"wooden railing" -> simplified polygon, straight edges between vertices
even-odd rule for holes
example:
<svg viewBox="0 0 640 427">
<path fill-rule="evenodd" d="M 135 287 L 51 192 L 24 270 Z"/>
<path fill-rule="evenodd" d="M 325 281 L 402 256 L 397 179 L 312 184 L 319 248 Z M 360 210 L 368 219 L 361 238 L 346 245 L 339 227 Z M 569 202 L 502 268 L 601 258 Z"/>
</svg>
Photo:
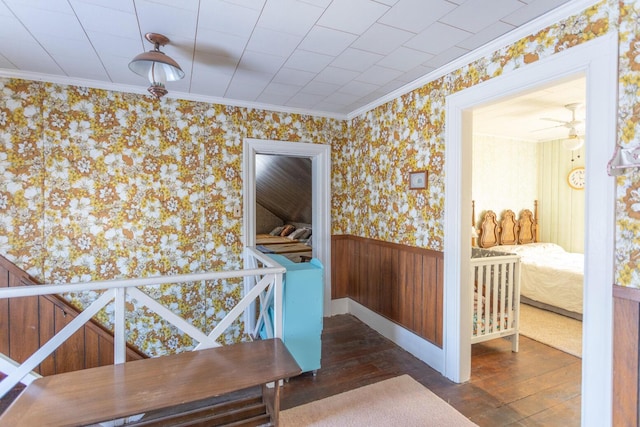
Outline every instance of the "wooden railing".
<svg viewBox="0 0 640 427">
<path fill-rule="evenodd" d="M 100 295 L 87 307 L 21 364 L 8 362 L 0 365 L 0 370 L 7 375 L 0 383 L 0 398 L 25 378 L 62 344 L 110 302 L 114 300 L 114 364 L 124 363 L 126 359 L 126 330 L 125 315 L 127 294 L 199 343 L 194 350 L 221 346 L 217 340 L 227 328 L 247 310 L 255 309 L 254 300 L 266 298 L 267 293 L 273 295 L 274 305 L 274 336 L 282 339 L 282 276 L 286 269 L 253 248 L 245 248 L 245 264 L 255 267 L 234 271 L 214 272 L 143 278 L 88 282 L 83 283 L 45 285 L 30 285 L 0 289 L 0 302 L 6 299 L 33 296 L 64 294 L 69 292 L 102 291 Z M 209 333 L 200 330 L 137 288 L 144 286 L 168 284 L 188 286 L 192 283 L 228 279 L 232 278 L 253 278 L 251 287 L 245 289 L 245 295 Z"/>
</svg>

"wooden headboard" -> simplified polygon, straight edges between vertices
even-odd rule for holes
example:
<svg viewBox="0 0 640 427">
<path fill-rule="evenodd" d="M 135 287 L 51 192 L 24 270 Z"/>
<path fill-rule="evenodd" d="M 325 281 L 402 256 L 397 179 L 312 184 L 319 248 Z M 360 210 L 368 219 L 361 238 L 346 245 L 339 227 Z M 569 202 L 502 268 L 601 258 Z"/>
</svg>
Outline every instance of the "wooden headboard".
<svg viewBox="0 0 640 427">
<path fill-rule="evenodd" d="M 488 248 L 499 245 L 511 245 L 533 243 L 539 241 L 539 231 L 537 222 L 538 210 L 538 203 L 536 199 L 534 202 L 534 210 L 535 214 L 528 209 L 522 210 L 517 221 L 515 214 L 512 210 L 505 210 L 499 221 L 494 211 L 490 210 L 486 211 L 480 223 L 478 245 L 482 248 Z M 475 227 L 475 203 L 473 200 L 472 205 L 472 214 Z"/>
</svg>

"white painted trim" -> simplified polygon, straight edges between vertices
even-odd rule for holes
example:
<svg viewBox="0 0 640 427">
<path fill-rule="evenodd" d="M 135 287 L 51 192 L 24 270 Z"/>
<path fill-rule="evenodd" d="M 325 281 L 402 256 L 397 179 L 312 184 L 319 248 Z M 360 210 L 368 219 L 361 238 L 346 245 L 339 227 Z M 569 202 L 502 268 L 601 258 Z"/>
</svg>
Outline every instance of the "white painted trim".
<svg viewBox="0 0 640 427">
<path fill-rule="evenodd" d="M 374 330 L 401 347 L 439 372 L 443 373 L 443 350 L 405 328 L 376 313 L 353 300 L 347 297 L 349 313 L 355 316 Z"/>
<path fill-rule="evenodd" d="M 466 381 L 470 360 L 459 346 L 467 346 L 468 340 L 461 330 L 460 324 L 471 324 L 470 310 L 461 310 L 461 301 L 469 300 L 470 289 L 460 280 L 460 267 L 467 258 L 464 249 L 470 240 L 469 217 L 465 216 L 471 201 L 469 194 L 461 194 L 465 186 L 471 187 L 470 169 L 463 168 L 470 156 L 464 141 L 464 111 L 578 74 L 586 74 L 587 80 L 586 142 L 587 176 L 586 195 L 585 272 L 582 379 L 582 426 L 610 426 L 612 417 L 612 303 L 614 224 L 615 191 L 613 178 L 606 176 L 606 166 L 616 140 L 618 34 L 611 33 L 447 97 L 447 110 L 445 176 L 445 201 L 444 306 L 444 334 L 445 376 L 457 382 Z"/>
<path fill-rule="evenodd" d="M 337 315 L 348 314 L 349 314 L 349 308 L 348 304 L 349 298 L 342 298 L 338 299 L 335 299 L 331 300 L 331 316 Z"/>
<path fill-rule="evenodd" d="M 166 88 L 170 91 L 162 99 L 168 98 L 185 100 L 252 109 L 271 111 L 293 114 L 307 115 L 317 117 L 325 117 L 340 120 L 347 120 L 347 114 L 322 111 L 310 110 L 293 107 L 286 107 L 277 105 L 232 99 L 219 97 L 172 91 L 170 85 Z M 150 96 L 144 85 L 132 85 L 115 83 L 86 79 L 24 71 L 5 69 L 0 68 L 0 77 L 13 78 L 67 85 L 84 87 Z"/>
<path fill-rule="evenodd" d="M 573 0 L 509 32 L 466 54 L 423 76 L 370 103 L 351 112 L 346 115 L 349 120 L 356 117 L 425 85 L 430 82 L 457 70 L 479 59 L 489 56 L 498 50 L 552 25 L 591 6 L 600 2 L 600 0 Z"/>
<path fill-rule="evenodd" d="M 244 140 L 243 159 L 243 214 L 244 230 L 243 237 L 245 246 L 255 246 L 255 200 L 256 196 L 255 179 L 255 154 L 270 154 L 310 158 L 312 162 L 312 198 L 313 256 L 319 259 L 324 268 L 324 315 L 328 316 L 331 312 L 331 189 L 331 145 L 296 142 L 291 142 L 271 140 L 262 140 L 247 138 Z"/>
</svg>

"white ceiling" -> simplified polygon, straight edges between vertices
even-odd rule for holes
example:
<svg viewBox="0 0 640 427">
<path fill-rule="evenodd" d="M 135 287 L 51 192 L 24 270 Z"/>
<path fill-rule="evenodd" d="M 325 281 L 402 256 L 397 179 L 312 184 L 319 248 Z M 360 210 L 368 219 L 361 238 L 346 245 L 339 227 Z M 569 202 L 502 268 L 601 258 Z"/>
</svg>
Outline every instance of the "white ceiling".
<svg viewBox="0 0 640 427">
<path fill-rule="evenodd" d="M 565 106 L 569 104 L 580 104 L 575 113 L 575 121 L 582 121 L 575 128 L 579 135 L 584 135 L 585 102 L 586 98 L 586 77 L 579 76 L 542 87 L 535 90 L 502 100 L 473 110 L 473 132 L 477 134 L 490 135 L 536 142 L 566 138 L 570 129 L 568 124 L 560 123 L 572 121 L 572 111 Z"/>
<path fill-rule="evenodd" d="M 236 102 L 248 102 L 333 115 L 344 115 L 357 110 L 563 4 L 569 0 L 0 0 L 0 68 L 17 74 L 45 79 L 49 76 L 82 79 L 144 90 L 148 83 L 128 69 L 128 63 L 136 55 L 153 47 L 143 37 L 148 31 L 164 34 L 172 40 L 162 50 L 178 62 L 187 75 L 183 80 L 166 84 L 172 96 L 211 97 Z"/>
</svg>

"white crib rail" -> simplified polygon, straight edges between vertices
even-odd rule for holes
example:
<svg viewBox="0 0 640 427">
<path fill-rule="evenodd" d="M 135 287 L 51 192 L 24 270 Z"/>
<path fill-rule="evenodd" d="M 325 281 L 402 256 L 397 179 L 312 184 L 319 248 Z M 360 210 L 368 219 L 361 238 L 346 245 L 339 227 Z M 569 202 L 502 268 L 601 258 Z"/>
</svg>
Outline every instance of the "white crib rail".
<svg viewBox="0 0 640 427">
<path fill-rule="evenodd" d="M 473 299 L 472 304 L 473 309 L 472 316 L 475 322 L 471 339 L 472 344 L 506 336 L 513 336 L 513 350 L 517 351 L 517 345 L 519 326 L 520 278 L 520 257 L 516 255 L 507 255 L 476 258 L 472 258 L 470 283 L 474 285 L 475 290 L 471 294 Z"/>
</svg>

